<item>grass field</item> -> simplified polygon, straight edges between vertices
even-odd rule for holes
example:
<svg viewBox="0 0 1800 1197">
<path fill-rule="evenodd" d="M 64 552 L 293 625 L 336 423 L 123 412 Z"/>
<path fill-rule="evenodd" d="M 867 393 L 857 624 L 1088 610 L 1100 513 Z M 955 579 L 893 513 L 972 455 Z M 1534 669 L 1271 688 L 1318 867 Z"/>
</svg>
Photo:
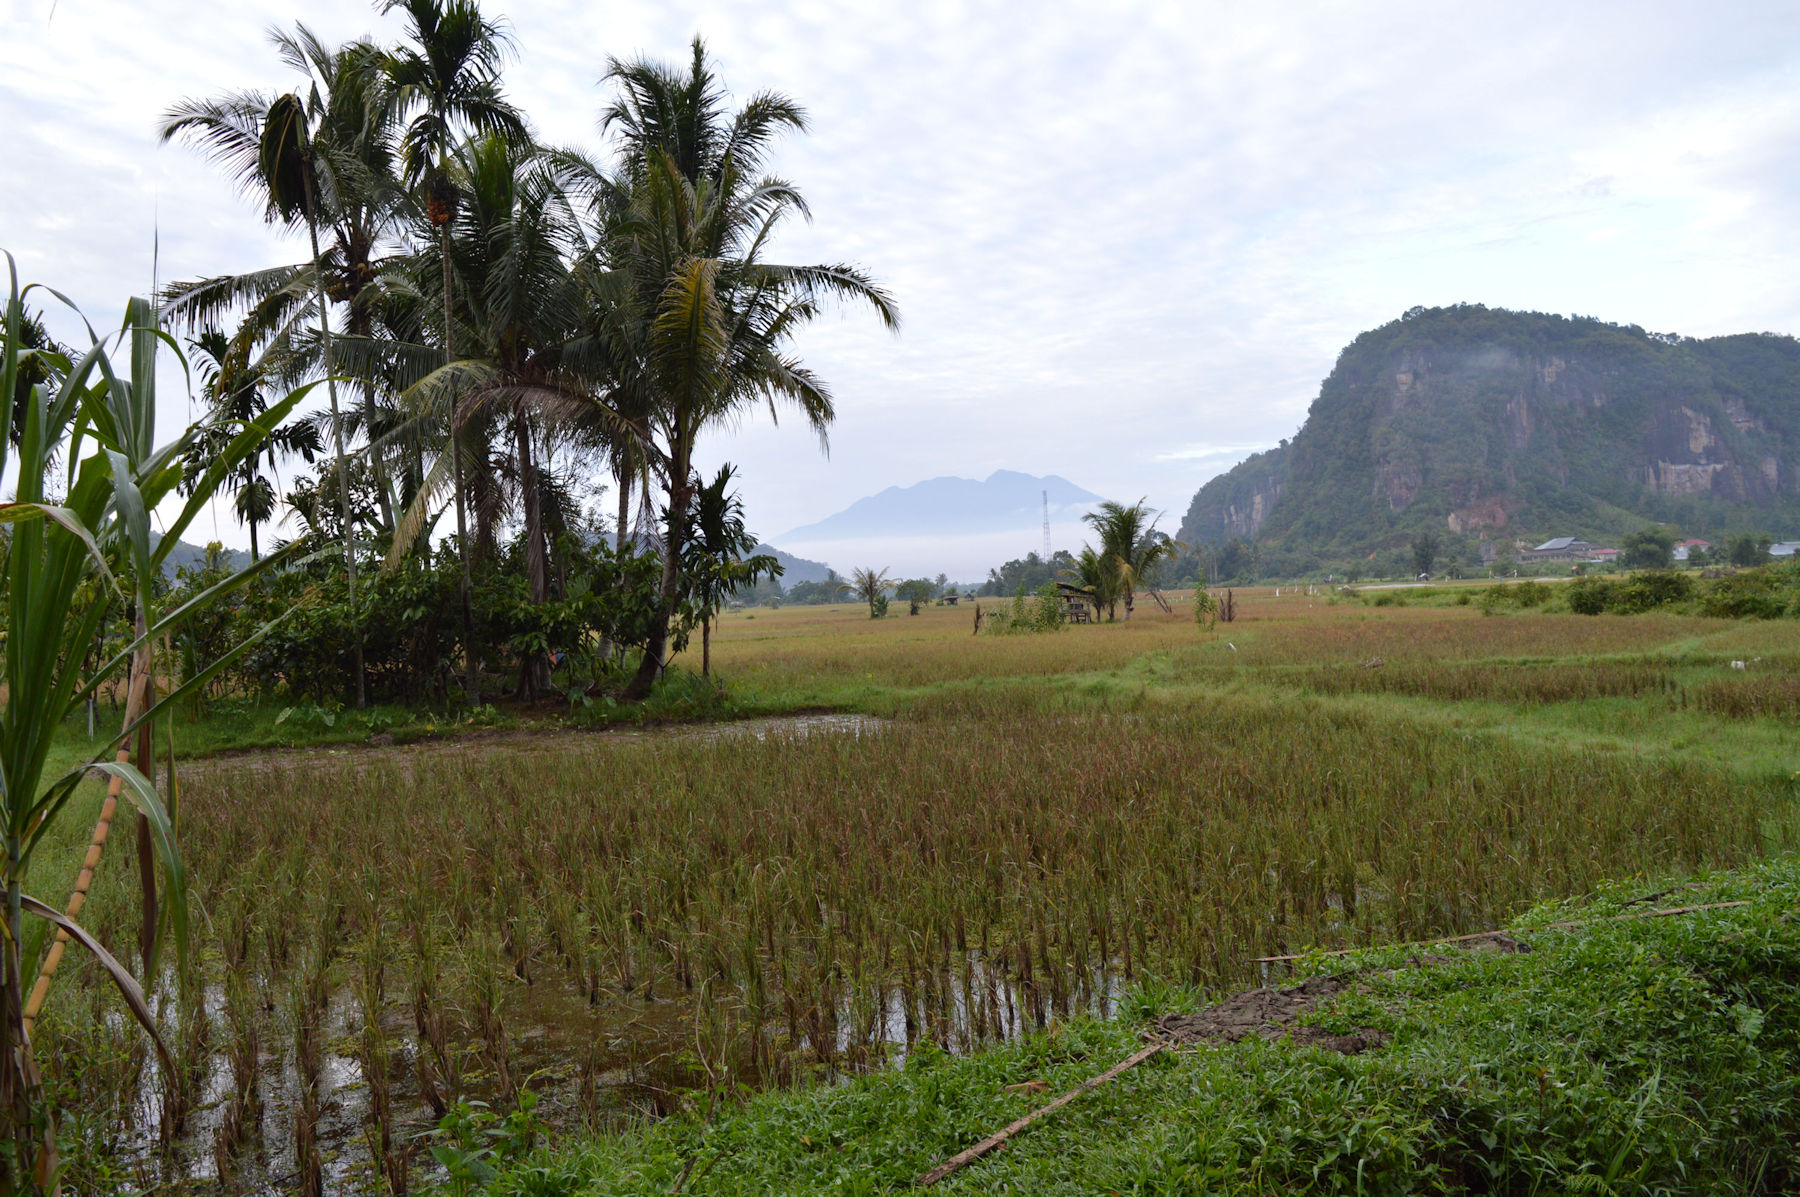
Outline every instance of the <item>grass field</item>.
<svg viewBox="0 0 1800 1197">
<path fill-rule="evenodd" d="M 60 978 L 39 1038 L 55 1084 L 72 1097 L 90 1185 L 181 1174 L 297 1188 L 311 1169 L 333 1186 L 382 1191 L 430 1175 L 418 1135 L 465 1096 L 510 1108 L 529 1090 L 545 1123 L 565 1135 L 735 1099 L 741 1088 L 800 1083 L 945 1051 L 959 1055 L 1169 990 L 1193 998 L 1257 982 L 1256 955 L 1470 932 L 1612 879 L 1739 865 L 1794 846 L 1800 766 L 1791 683 L 1800 655 L 1789 625 L 1654 616 L 1491 615 L 1445 594 L 1397 605 L 1240 591 L 1238 619 L 1206 633 L 1178 611 L 1046 634 L 973 635 L 967 606 L 871 620 L 862 606 L 727 612 L 713 638 L 723 695 L 689 680 L 671 687 L 656 716 L 758 715 L 748 731 L 589 729 L 624 713 L 502 711 L 459 726 L 426 712 L 393 712 L 381 724 L 235 709 L 183 733 L 201 750 L 314 741 L 314 748 L 216 758 L 183 771 L 181 832 L 203 918 L 192 963 L 162 988 L 178 1075 L 153 1077 L 142 1041 L 113 1015 L 99 975 L 77 963 Z M 138 917 L 127 851 L 113 850 L 88 910 L 95 931 L 124 952 Z M 168 1123 L 169 1149 L 131 1130 L 147 1109 Z M 399 735 L 393 748 L 342 748 L 366 728 Z M 852 712 L 863 721 L 783 723 L 768 716 Z M 53 901 L 68 881 L 41 873 L 33 888 Z"/>
</svg>

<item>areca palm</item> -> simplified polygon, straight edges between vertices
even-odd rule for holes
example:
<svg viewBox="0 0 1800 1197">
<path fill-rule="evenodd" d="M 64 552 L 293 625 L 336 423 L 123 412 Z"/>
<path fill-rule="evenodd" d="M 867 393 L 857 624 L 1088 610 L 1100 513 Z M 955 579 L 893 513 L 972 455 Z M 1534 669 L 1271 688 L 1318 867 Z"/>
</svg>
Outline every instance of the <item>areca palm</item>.
<svg viewBox="0 0 1800 1197">
<path fill-rule="evenodd" d="M 786 266 L 764 260 L 769 240 L 789 216 L 808 214 L 800 193 L 782 179 L 756 176 L 774 139 L 786 130 L 805 128 L 802 110 L 781 96 L 763 93 L 729 116 L 724 91 L 707 66 L 703 44 L 697 38 L 686 73 L 650 62 L 612 63 L 608 75 L 621 93 L 603 115 L 602 127 L 617 131 L 627 160 L 619 186 L 629 189 L 623 216 L 609 232 L 606 252 L 611 270 L 626 280 L 612 308 L 612 321 L 630 352 L 615 354 L 615 367 L 649 395 L 649 427 L 657 443 L 666 500 L 662 604 L 639 668 L 626 690 L 627 698 L 643 698 L 663 666 L 670 620 L 676 607 L 696 442 L 705 431 L 740 419 L 755 406 L 786 404 L 798 409 L 823 442 L 834 412 L 830 388 L 790 353 L 791 337 L 835 298 L 867 302 L 890 329 L 899 326 L 894 301 L 863 272 L 848 265 Z"/>
<path fill-rule="evenodd" d="M 220 451 L 250 422 L 268 410 L 263 365 L 239 362 L 223 332 L 208 328 L 190 343 L 201 360 L 201 377 L 212 407 L 189 453 L 183 490 L 191 490 Z M 321 449 L 317 423 L 303 419 L 274 430 L 264 445 L 246 456 L 223 484 L 234 493 L 233 509 L 249 529 L 252 561 L 261 559 L 257 528 L 274 518 L 275 489 L 262 471 L 264 463 L 274 465 L 281 454 L 297 454 L 310 464 Z"/>
<path fill-rule="evenodd" d="M 423 187 L 427 219 L 437 229 L 441 263 L 443 361 L 447 367 L 456 360 L 450 234 L 460 196 L 448 170 L 449 153 L 465 129 L 490 134 L 521 144 L 529 139 L 523 116 L 503 97 L 498 76 L 509 43 L 503 29 L 483 16 L 474 0 L 387 0 L 381 11 L 403 10 L 408 20 L 410 44 L 384 56 L 383 70 L 392 87 L 395 111 L 412 114 L 400 144 L 406 181 Z M 463 574 L 462 587 L 466 685 L 471 706 L 479 703 L 478 655 L 474 642 L 471 565 L 467 540 L 467 515 L 460 453 L 451 454 L 456 515 Z"/>
<path fill-rule="evenodd" d="M 165 114 L 161 137 L 190 136 L 235 174 L 241 187 L 261 200 L 268 221 L 306 228 L 312 253 L 306 273 L 290 268 L 176 288 L 174 310 L 197 320 L 225 305 L 256 297 L 245 333 L 291 342 L 294 325 L 308 306 L 317 310 L 318 364 L 326 376 L 335 447 L 338 494 L 344 532 L 343 555 L 351 600 L 356 707 L 366 705 L 362 642 L 355 620 L 356 561 L 352 533 L 343 421 L 339 406 L 328 305 L 327 266 L 318 235 L 322 224 L 335 229 L 334 212 L 357 213 L 344 223 L 344 260 L 373 251 L 375 235 L 368 231 L 368 214 L 386 207 L 372 202 L 381 159 L 371 160 L 370 118 L 385 108 L 368 90 L 376 77 L 368 48 L 351 47 L 334 56 L 302 25 L 295 34 L 274 36 L 285 60 L 310 75 L 316 69 L 327 74 L 324 94 L 315 81 L 306 100 L 293 91 L 268 99 L 257 93 L 239 93 L 216 100 L 185 101 Z"/>
</svg>

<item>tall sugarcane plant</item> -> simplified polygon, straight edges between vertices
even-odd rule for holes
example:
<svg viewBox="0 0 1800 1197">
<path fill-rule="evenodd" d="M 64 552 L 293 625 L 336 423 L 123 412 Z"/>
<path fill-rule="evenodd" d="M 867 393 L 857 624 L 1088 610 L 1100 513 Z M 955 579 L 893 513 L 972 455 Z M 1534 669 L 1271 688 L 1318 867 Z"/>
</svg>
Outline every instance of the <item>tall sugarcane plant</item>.
<svg viewBox="0 0 1800 1197">
<path fill-rule="evenodd" d="M 165 927 L 185 957 L 188 903 L 172 812 L 150 779 L 149 732 L 165 708 L 202 686 L 268 629 L 157 698 L 153 647 L 190 616 L 283 558 L 276 553 L 169 611 L 160 610 L 153 583 L 182 534 L 232 472 L 300 402 L 308 387 L 291 393 L 245 426 L 213 460 L 159 540 L 151 534 L 150 515 L 181 481 L 194 428 L 162 447 L 155 445 L 155 377 L 159 347 L 173 347 L 146 300 L 132 300 L 116 343 L 129 351 L 130 375 L 122 377 L 98 336 L 82 357 L 27 344 L 25 300 L 10 253 L 0 393 L 21 396 L 23 409 L 14 455 L 0 447 L 0 472 L 13 482 L 14 497 L 0 506 L 5 535 L 3 698 L 0 702 L 0 874 L 5 896 L 0 967 L 0 1196 L 53 1185 L 57 1164 L 51 1112 L 39 1096 L 26 1015 L 25 978 L 38 976 L 44 937 L 26 934 L 24 915 L 36 915 L 57 928 L 54 954 L 73 941 L 92 951 L 113 978 L 132 1013 L 155 1039 L 155 1022 L 138 981 L 69 915 L 25 892 L 33 861 L 87 775 L 108 776 L 110 800 L 122 797 L 140 812 L 140 841 L 162 885 L 146 870 L 145 975 L 154 978 L 159 932 Z M 61 726 L 100 686 L 129 669 L 137 698 L 114 745 L 87 763 L 49 776 L 48 757 Z M 103 621 L 119 606 L 129 611 L 137 634 L 123 650 L 90 670 L 87 657 Z M 135 738 L 139 754 L 135 764 L 125 758 Z"/>
</svg>

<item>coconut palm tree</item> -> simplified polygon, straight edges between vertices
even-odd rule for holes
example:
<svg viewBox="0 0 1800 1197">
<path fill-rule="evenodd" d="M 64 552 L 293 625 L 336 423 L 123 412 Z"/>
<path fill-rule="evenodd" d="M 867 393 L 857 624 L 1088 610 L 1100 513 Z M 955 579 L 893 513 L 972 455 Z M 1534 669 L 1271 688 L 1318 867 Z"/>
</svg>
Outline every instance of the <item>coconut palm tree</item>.
<svg viewBox="0 0 1800 1197">
<path fill-rule="evenodd" d="M 647 61 L 611 62 L 607 77 L 620 91 L 602 117 L 602 128 L 616 133 L 624 161 L 617 185 L 629 192 L 604 247 L 611 278 L 621 281 L 607 310 L 616 345 L 631 346 L 631 353 L 614 352 L 615 366 L 630 373 L 651 399 L 648 424 L 660 459 L 655 465 L 665 490 L 664 572 L 660 606 L 642 662 L 624 694 L 630 699 L 644 698 L 664 664 L 669 624 L 677 605 L 696 442 L 709 429 L 739 421 L 756 405 L 785 403 L 797 408 L 822 441 L 835 412 L 828 386 L 790 354 L 791 338 L 834 298 L 867 302 L 890 329 L 899 327 L 894 301 L 860 270 L 846 265 L 784 266 L 763 260 L 769 239 L 787 217 L 808 214 L 802 197 L 788 182 L 757 174 L 775 137 L 805 127 L 803 112 L 784 96 L 760 93 L 734 114 L 728 113 L 725 91 L 707 65 L 703 43 L 696 39 L 687 72 Z"/>
<path fill-rule="evenodd" d="M 405 179 L 423 190 L 427 220 L 437 229 L 441 265 L 443 362 L 447 367 L 456 360 L 450 232 L 460 198 L 449 168 L 450 151 L 467 129 L 519 142 L 530 140 L 524 118 L 504 97 L 499 83 L 502 64 L 510 44 L 503 27 L 484 18 L 475 0 L 387 0 L 381 11 L 403 10 L 407 19 L 409 44 L 386 55 L 383 64 L 397 111 L 411 115 L 400 144 Z M 450 453 L 461 563 L 466 685 L 470 705 L 479 705 L 479 654 L 475 645 L 472 600 L 473 586 L 461 452 Z"/>
<path fill-rule="evenodd" d="M 1141 498 L 1137 503 L 1127 506 L 1111 501 L 1103 502 L 1098 510 L 1083 517 L 1095 530 L 1101 543 L 1097 553 L 1085 546 L 1081 561 L 1085 563 L 1091 554 L 1097 558 L 1096 575 L 1116 585 L 1116 594 L 1124 603 L 1127 622 L 1131 618 L 1136 588 L 1159 562 L 1174 555 L 1182 545 L 1154 527 L 1158 512 L 1148 508 Z M 1107 603 L 1111 619 L 1114 600 L 1108 596 Z"/>
<path fill-rule="evenodd" d="M 599 395 L 607 377 L 590 335 L 589 293 L 571 265 L 580 248 L 575 215 L 561 189 L 555 164 L 540 150 L 495 136 L 480 136 L 457 151 L 450 176 L 463 198 L 450 242 L 456 277 L 464 282 L 456 304 L 464 353 L 455 364 L 441 368 L 406 392 L 407 402 L 425 412 L 452 411 L 451 426 L 485 422 L 502 431 L 510 449 L 480 459 L 500 466 L 523 521 L 523 545 L 530 599 L 540 604 L 551 597 L 544 464 L 553 424 L 565 414 L 576 414 L 591 427 L 601 427 L 611 412 Z M 405 519 L 395 542 L 397 553 L 412 539 L 410 533 L 453 481 L 444 465 L 459 456 L 447 448 Z M 520 690 L 528 698 L 550 685 L 547 659 L 525 661 Z M 469 481 L 498 499 L 501 479 L 479 471 Z"/>
<path fill-rule="evenodd" d="M 1063 571 L 1064 575 L 1070 577 L 1093 605 L 1096 620 L 1104 607 L 1110 615 L 1115 611 L 1120 591 L 1120 576 L 1115 564 L 1089 546 L 1084 546 L 1072 569 Z"/>
<path fill-rule="evenodd" d="M 872 568 L 857 568 L 852 571 L 849 589 L 869 605 L 871 618 L 876 618 L 878 601 L 893 585 L 885 569 L 878 571 Z"/>
</svg>

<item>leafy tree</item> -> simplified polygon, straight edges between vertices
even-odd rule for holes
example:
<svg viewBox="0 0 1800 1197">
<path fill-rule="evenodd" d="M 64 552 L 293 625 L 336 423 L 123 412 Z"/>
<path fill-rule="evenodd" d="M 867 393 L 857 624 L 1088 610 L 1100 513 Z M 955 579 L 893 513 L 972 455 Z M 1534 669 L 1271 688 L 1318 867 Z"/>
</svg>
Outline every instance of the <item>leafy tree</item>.
<svg viewBox="0 0 1800 1197">
<path fill-rule="evenodd" d="M 878 604 L 893 585 L 885 570 L 878 571 L 872 568 L 857 568 L 852 571 L 849 589 L 869 605 L 871 619 L 879 617 Z"/>
<path fill-rule="evenodd" d="M 916 578 L 900 582 L 894 589 L 895 596 L 909 603 L 909 613 L 916 615 L 920 605 L 931 601 L 938 594 L 938 586 L 928 579 Z"/>
<path fill-rule="evenodd" d="M 1729 539 L 1727 552 L 1730 563 L 1734 566 L 1748 568 L 1767 563 L 1768 551 L 1771 541 L 1766 537 L 1762 537 L 1752 534 L 1739 534 Z"/>
<path fill-rule="evenodd" d="M 1034 552 L 1028 552 L 1024 558 L 1010 560 L 997 569 L 990 569 L 987 581 L 979 587 L 979 594 L 986 596 L 1001 596 L 1015 593 L 1021 586 L 1034 593 L 1047 582 L 1053 581 L 1075 567 L 1075 558 L 1066 550 L 1056 550 L 1047 561 Z"/>
<path fill-rule="evenodd" d="M 1414 537 L 1410 544 L 1414 574 L 1419 575 L 1429 575 L 1439 553 L 1439 542 L 1433 534 L 1427 532 Z"/>
<path fill-rule="evenodd" d="M 804 581 L 796 583 L 786 591 L 785 598 L 792 603 L 802 605 L 821 605 L 835 601 L 851 587 L 832 570 L 828 570 L 827 579 L 823 581 Z"/>
<path fill-rule="evenodd" d="M 1673 567 L 1673 551 L 1676 535 L 1670 528 L 1656 527 L 1629 533 L 1620 539 L 1620 564 L 1627 569 L 1665 570 Z"/>
</svg>

